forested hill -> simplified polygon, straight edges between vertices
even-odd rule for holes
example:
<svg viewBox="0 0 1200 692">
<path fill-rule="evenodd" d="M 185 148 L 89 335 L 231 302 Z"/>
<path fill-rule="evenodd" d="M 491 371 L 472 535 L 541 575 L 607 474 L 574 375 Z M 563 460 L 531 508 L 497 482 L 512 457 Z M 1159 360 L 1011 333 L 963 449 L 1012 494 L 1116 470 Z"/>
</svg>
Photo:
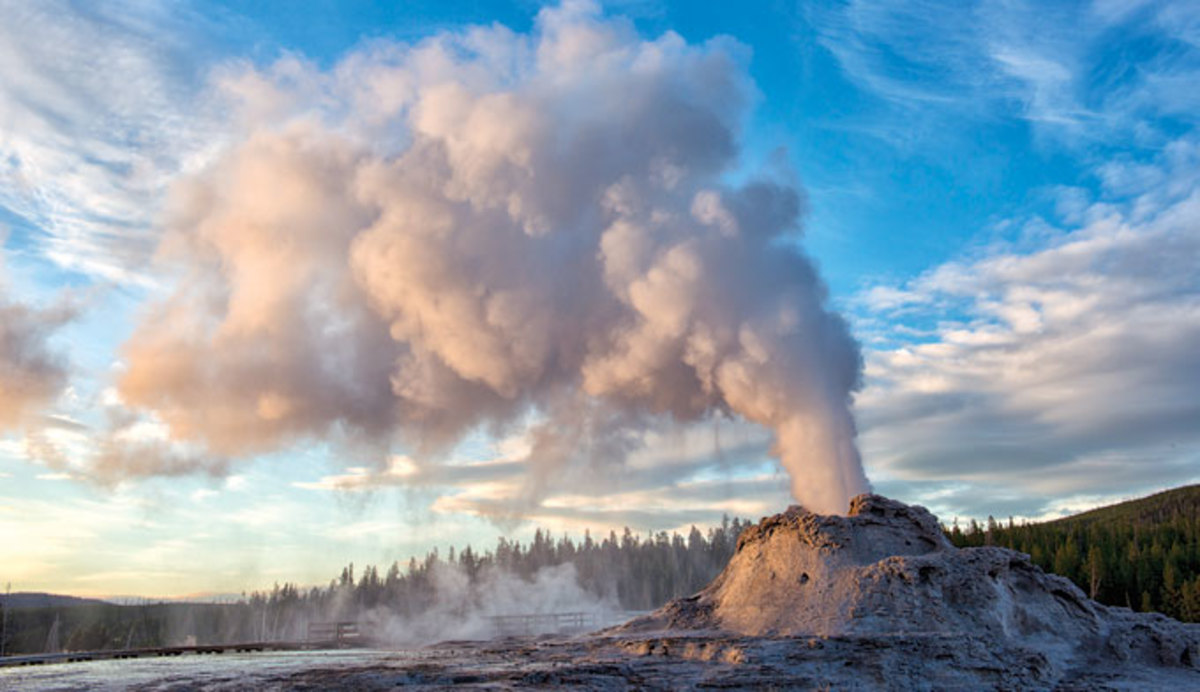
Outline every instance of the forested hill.
<svg viewBox="0 0 1200 692">
<path fill-rule="evenodd" d="M 1061 525 L 1098 523 L 1149 524 L 1165 522 L 1180 516 L 1194 520 L 1200 517 L 1200 483 L 1164 491 L 1153 495 L 1092 510 L 1053 521 L 1048 523 Z"/>
<path fill-rule="evenodd" d="M 956 525 L 947 532 L 957 546 L 997 545 L 1025 552 L 1043 569 L 1070 578 L 1093 598 L 1105 604 L 1130 607 L 1142 611 L 1158 611 L 1185 621 L 1200 622 L 1200 485 L 1191 485 L 1052 521 L 1040 523 L 999 523 L 990 519 L 985 526 L 973 522 L 964 530 Z"/>
<path fill-rule="evenodd" d="M 64 595 L 39 592 L 17 592 L 8 594 L 0 593 L 0 608 L 39 608 L 64 607 L 90 605 L 101 605 L 105 603 L 101 600 Z"/>
</svg>

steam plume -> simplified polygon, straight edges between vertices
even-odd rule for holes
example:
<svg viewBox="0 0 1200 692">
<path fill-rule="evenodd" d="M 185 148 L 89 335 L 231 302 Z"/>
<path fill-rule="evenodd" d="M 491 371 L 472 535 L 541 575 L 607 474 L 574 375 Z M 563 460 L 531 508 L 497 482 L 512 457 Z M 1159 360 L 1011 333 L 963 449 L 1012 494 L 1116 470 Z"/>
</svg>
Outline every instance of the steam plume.
<svg viewBox="0 0 1200 692">
<path fill-rule="evenodd" d="M 61 300 L 55 305 L 43 308 L 30 305 L 6 295 L 8 291 L 4 279 L 3 248 L 6 234 L 4 228 L 0 226 L 0 433 L 25 426 L 29 419 L 52 401 L 65 387 L 67 379 L 67 366 L 63 359 L 52 349 L 49 342 L 56 331 L 74 317 L 75 309 L 69 300 Z"/>
<path fill-rule="evenodd" d="M 737 162 L 739 125 L 753 96 L 737 44 L 724 39 L 691 46 L 673 33 L 644 42 L 627 22 L 604 18 L 589 4 L 542 10 L 530 36 L 494 26 L 441 35 L 414 46 L 374 45 L 353 54 L 328 73 L 288 57 L 268 70 L 230 69 L 217 83 L 234 104 L 244 133 L 207 169 L 175 185 L 161 259 L 182 274 L 174 294 L 147 314 L 123 350 L 128 366 L 119 386 L 126 403 L 154 410 L 177 438 L 202 443 L 222 458 L 274 449 L 299 437 L 337 434 L 408 445 L 430 460 L 481 425 L 498 434 L 533 418 L 529 500 L 535 501 L 560 470 L 576 463 L 619 460 L 638 442 L 637 432 L 665 420 L 689 422 L 716 415 L 736 415 L 769 427 L 797 498 L 815 511 L 845 512 L 848 498 L 866 489 L 848 406 L 861 372 L 859 351 L 842 320 L 826 308 L 826 292 L 811 262 L 796 248 L 804 196 L 789 182 L 765 179 L 733 186 L 727 176 Z"/>
</svg>

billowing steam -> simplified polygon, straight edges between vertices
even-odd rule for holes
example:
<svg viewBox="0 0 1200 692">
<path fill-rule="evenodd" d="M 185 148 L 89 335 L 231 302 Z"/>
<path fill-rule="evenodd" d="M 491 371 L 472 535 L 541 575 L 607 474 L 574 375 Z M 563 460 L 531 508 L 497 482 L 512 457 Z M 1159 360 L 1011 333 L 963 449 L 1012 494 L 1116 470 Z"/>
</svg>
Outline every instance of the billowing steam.
<svg viewBox="0 0 1200 692">
<path fill-rule="evenodd" d="M 616 597 L 600 598 L 581 587 L 574 563 L 542 567 L 528 579 L 509 571 L 489 566 L 473 580 L 457 565 L 438 561 L 429 574 L 434 598 L 426 610 L 405 616 L 388 607 L 379 607 L 360 614 L 349 608 L 344 612 L 365 623 L 375 638 L 394 646 L 424 646 L 431 642 L 450 640 L 486 639 L 506 633 L 498 629 L 496 617 L 567 613 L 578 614 L 591 629 L 620 622 L 621 611 Z M 550 626 L 545 633 L 554 633 L 553 620 L 538 621 L 535 617 L 527 626 L 533 628 Z M 533 629 L 514 633 L 544 633 Z M 344 614 L 335 610 L 333 614 L 340 618 Z"/>
<path fill-rule="evenodd" d="M 221 458 L 275 449 L 300 437 L 331 435 L 407 446 L 429 461 L 481 426 L 499 435 L 532 420 L 529 497 L 534 502 L 561 469 L 577 463 L 620 461 L 639 441 L 638 431 L 666 420 L 689 422 L 717 415 L 739 416 L 770 428 L 798 500 L 817 511 L 845 512 L 849 497 L 866 489 L 848 406 L 861 370 L 859 351 L 843 320 L 826 308 L 826 293 L 813 265 L 796 247 L 804 196 L 787 180 L 728 181 L 738 161 L 738 131 L 754 92 L 732 41 L 690 45 L 673 33 L 644 42 L 627 22 L 606 19 L 590 4 L 543 10 L 530 36 L 496 26 L 437 36 L 415 46 L 371 45 L 327 72 L 289 58 L 264 71 L 244 67 L 221 75 L 218 86 L 235 104 L 243 134 L 203 171 L 175 185 L 161 258 L 182 276 L 173 295 L 148 313 L 123 349 L 128 366 L 118 385 L 125 403 L 155 411 L 176 438 L 202 444 Z"/>
<path fill-rule="evenodd" d="M 71 318 L 71 309 L 64 307 L 42 310 L 0 297 L 0 430 L 18 427 L 30 415 L 43 407 L 61 391 L 66 381 L 66 369 L 62 360 L 48 348 L 47 341 L 53 332 Z"/>
<path fill-rule="evenodd" d="M 32 416 L 42 409 L 62 391 L 66 384 L 68 375 L 66 362 L 50 347 L 49 341 L 56 331 L 74 317 L 75 308 L 69 300 L 61 300 L 52 307 L 36 307 L 10 297 L 5 283 L 3 255 L 5 236 L 4 229 L 0 226 L 0 433 L 24 426 Z"/>
</svg>

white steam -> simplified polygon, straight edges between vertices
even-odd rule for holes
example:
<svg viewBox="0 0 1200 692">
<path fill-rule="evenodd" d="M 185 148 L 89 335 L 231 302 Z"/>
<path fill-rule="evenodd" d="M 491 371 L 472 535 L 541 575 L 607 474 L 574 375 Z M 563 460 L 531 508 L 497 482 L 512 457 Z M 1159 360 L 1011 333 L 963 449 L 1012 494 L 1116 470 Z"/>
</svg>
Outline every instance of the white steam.
<svg viewBox="0 0 1200 692">
<path fill-rule="evenodd" d="M 51 340 L 55 333 L 74 318 L 77 308 L 68 297 L 60 298 L 54 305 L 46 307 L 32 305 L 11 295 L 6 281 L 4 260 L 6 229 L 0 225 L 0 434 L 25 427 L 62 392 L 68 381 L 68 364 L 51 346 Z"/>
<path fill-rule="evenodd" d="M 246 67 L 220 74 L 217 87 L 234 105 L 242 135 L 202 172 L 174 185 L 162 261 L 182 275 L 172 296 L 147 313 L 123 350 L 128 367 L 119 384 L 124 402 L 153 411 L 177 438 L 204 445 L 221 459 L 278 448 L 298 438 L 329 435 L 410 447 L 428 464 L 481 425 L 497 435 L 532 419 L 529 490 L 515 503 L 536 502 L 562 470 L 576 464 L 619 462 L 638 443 L 640 431 L 664 421 L 692 422 L 716 415 L 738 416 L 770 428 L 797 499 L 818 512 L 845 512 L 848 498 L 867 489 L 848 406 L 861 371 L 859 351 L 842 319 L 828 310 L 823 282 L 797 245 L 804 197 L 792 183 L 764 179 L 734 186 L 727 175 L 738 162 L 738 131 L 753 95 L 737 45 L 724 39 L 692 46 L 673 33 L 645 42 L 626 21 L 606 19 L 589 4 L 542 10 L 530 36 L 493 26 L 438 36 L 414 46 L 376 44 L 355 53 L 327 72 L 289 58 L 264 71 Z"/>
<path fill-rule="evenodd" d="M 374 638 L 395 646 L 423 646 L 433 642 L 452 640 L 479 640 L 507 634 L 529 634 L 558 633 L 556 615 L 577 615 L 590 631 L 617 622 L 621 612 L 615 598 L 599 598 L 580 587 L 574 565 L 569 563 L 541 568 L 527 580 L 511 572 L 493 567 L 487 568 L 472 580 L 459 565 L 437 562 L 431 570 L 430 577 L 433 589 L 433 600 L 430 607 L 418 614 L 405 616 L 388 607 L 377 608 L 360 615 Z"/>
</svg>

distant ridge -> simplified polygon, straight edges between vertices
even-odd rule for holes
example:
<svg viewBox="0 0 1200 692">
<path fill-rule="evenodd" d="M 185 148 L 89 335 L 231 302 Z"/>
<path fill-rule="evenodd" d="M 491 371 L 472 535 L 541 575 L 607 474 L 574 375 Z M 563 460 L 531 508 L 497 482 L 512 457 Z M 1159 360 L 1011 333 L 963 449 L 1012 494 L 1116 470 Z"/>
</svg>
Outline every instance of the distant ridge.
<svg viewBox="0 0 1200 692">
<path fill-rule="evenodd" d="M 17 592 L 6 595 L 0 593 L 0 604 L 7 608 L 26 608 L 67 607 L 102 605 L 107 604 L 104 600 L 38 592 Z"/>
<path fill-rule="evenodd" d="M 1044 523 L 1063 525 L 1071 524 L 1110 523 L 1158 523 L 1178 517 L 1193 519 L 1200 517 L 1200 484 L 1193 484 L 1160 492 L 1144 497 L 1102 507 L 1050 521 Z"/>
</svg>

